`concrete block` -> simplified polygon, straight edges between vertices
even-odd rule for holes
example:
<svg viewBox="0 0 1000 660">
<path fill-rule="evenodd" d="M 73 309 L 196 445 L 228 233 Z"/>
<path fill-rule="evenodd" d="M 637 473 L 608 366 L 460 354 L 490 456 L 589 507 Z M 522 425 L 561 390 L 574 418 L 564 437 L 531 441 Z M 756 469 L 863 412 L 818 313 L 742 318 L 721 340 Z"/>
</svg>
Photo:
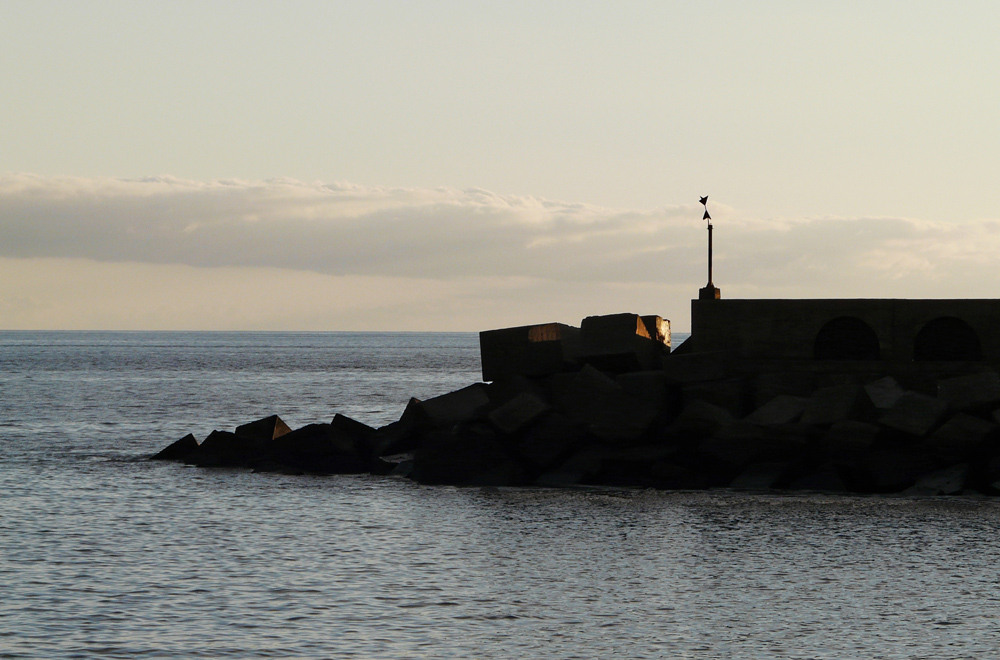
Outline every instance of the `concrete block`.
<svg viewBox="0 0 1000 660">
<path fill-rule="evenodd" d="M 680 390 L 675 384 L 667 382 L 665 375 L 661 370 L 626 373 L 617 375 L 614 379 L 626 394 L 636 399 L 642 400 L 656 407 L 663 412 L 674 412 L 680 408 Z"/>
<path fill-rule="evenodd" d="M 260 454 L 260 444 L 255 440 L 239 436 L 232 432 L 213 430 L 200 445 L 197 450 L 188 455 L 185 461 L 203 467 L 232 467 L 247 466 L 253 461 L 258 459 Z"/>
<path fill-rule="evenodd" d="M 952 410 L 968 410 L 976 408 L 984 408 L 991 409 L 1000 404 L 1000 375 L 993 371 L 985 371 L 941 380 L 938 384 L 938 397 L 948 402 Z"/>
<path fill-rule="evenodd" d="M 237 427 L 235 431 L 236 435 L 262 444 L 273 439 L 290 432 L 291 430 L 276 414 L 271 416 L 246 424 Z"/>
<path fill-rule="evenodd" d="M 515 433 L 533 422 L 550 410 L 550 405 L 534 394 L 527 392 L 523 392 L 489 413 L 488 418 L 498 429 L 508 434 Z"/>
<path fill-rule="evenodd" d="M 733 423 L 733 415 L 725 409 L 701 400 L 695 400 L 685 405 L 683 409 L 669 428 L 671 434 L 706 436 L 714 434 L 720 428 Z"/>
<path fill-rule="evenodd" d="M 526 377 L 518 374 L 497 379 L 486 385 L 487 396 L 493 406 L 499 406 L 524 393 L 530 393 L 542 399 L 547 399 L 546 389 L 542 385 L 543 379 Z"/>
<path fill-rule="evenodd" d="M 772 446 L 762 428 L 743 422 L 734 422 L 728 425 L 720 427 L 713 436 L 704 440 L 698 448 L 700 453 L 723 463 L 727 466 L 741 468 L 766 456 Z"/>
<path fill-rule="evenodd" d="M 859 386 L 851 384 L 845 384 L 817 389 L 810 398 L 801 417 L 801 423 L 811 425 L 830 425 L 836 422 L 849 419 L 860 420 L 872 417 L 873 408 L 869 398 Z"/>
<path fill-rule="evenodd" d="M 682 399 L 685 404 L 695 400 L 701 400 L 726 409 L 735 418 L 743 418 L 748 411 L 747 383 L 742 379 L 726 379 L 699 383 L 688 383 L 681 386 L 682 394 Z"/>
<path fill-rule="evenodd" d="M 328 474 L 354 474 L 368 472 L 371 463 L 367 446 L 352 434 L 330 424 L 311 424 L 273 439 L 266 444 L 264 449 L 266 460 L 309 472 Z"/>
<path fill-rule="evenodd" d="M 575 353 L 574 342 L 578 343 L 580 330 L 568 325 L 557 323 L 544 324 L 484 331 L 480 333 L 481 358 L 484 381 L 493 381 L 510 375 L 545 376 L 567 370 L 572 366 L 571 353 Z"/>
<path fill-rule="evenodd" d="M 635 314 L 627 313 L 587 317 L 581 323 L 580 333 L 581 341 L 581 352 L 579 360 L 605 371 L 620 373 L 657 369 L 661 367 L 663 356 L 669 352 L 669 346 L 662 341 L 651 337 L 643 318 Z"/>
<path fill-rule="evenodd" d="M 726 351 L 716 351 L 714 352 L 677 354 L 673 353 L 665 356 L 662 362 L 662 368 L 668 380 L 678 383 L 691 383 L 718 380 L 727 378 L 732 375 L 736 357 L 734 353 Z"/>
<path fill-rule="evenodd" d="M 938 496 L 943 495 L 956 495 L 962 493 L 966 485 L 969 473 L 969 464 L 956 464 L 944 469 L 931 472 L 918 478 L 913 486 L 903 491 L 904 495 Z"/>
<path fill-rule="evenodd" d="M 881 431 L 879 425 L 851 420 L 844 420 L 832 424 L 824 435 L 821 441 L 822 446 L 825 451 L 836 454 L 845 452 L 850 453 L 869 450 L 875 443 Z"/>
<path fill-rule="evenodd" d="M 762 462 L 750 464 L 730 483 L 730 488 L 742 490 L 765 490 L 773 488 L 788 470 L 788 462 Z"/>
<path fill-rule="evenodd" d="M 471 420 L 490 403 L 485 387 L 480 384 L 475 384 L 456 391 L 426 400 L 418 402 L 417 407 L 423 414 L 430 425 L 443 428 L 464 421 Z"/>
<path fill-rule="evenodd" d="M 191 433 L 172 443 L 157 453 L 150 457 L 150 460 L 183 460 L 198 449 L 199 445 L 197 441 Z"/>
<path fill-rule="evenodd" d="M 815 374 L 807 372 L 769 372 L 756 375 L 751 381 L 751 396 L 754 409 L 761 407 L 780 395 L 804 398 L 809 398 L 817 388 L 817 378 Z"/>
<path fill-rule="evenodd" d="M 958 413 L 947 420 L 929 436 L 923 445 L 926 449 L 936 456 L 957 461 L 968 456 L 972 452 L 982 445 L 988 436 L 997 432 L 999 427 L 995 423 L 964 413 Z"/>
<path fill-rule="evenodd" d="M 886 410 L 895 405 L 905 392 L 896 379 L 890 376 L 887 376 L 867 384 L 864 388 L 870 399 L 875 407 L 880 410 Z"/>
<path fill-rule="evenodd" d="M 553 405 L 572 420 L 584 423 L 593 436 L 613 444 L 633 442 L 644 434 L 659 414 L 657 407 L 627 395 L 619 384 L 590 365 L 586 365 L 581 371 L 573 374 L 560 374 L 551 379 Z"/>
<path fill-rule="evenodd" d="M 550 412 L 545 415 L 526 432 L 525 436 L 518 446 L 517 453 L 533 466 L 540 469 L 547 468 L 560 458 L 565 456 L 574 448 L 583 442 L 587 434 L 587 429 L 582 423 L 574 422 L 560 413 Z"/>
<path fill-rule="evenodd" d="M 798 490 L 828 492 L 847 492 L 848 487 L 839 471 L 835 466 L 828 464 L 820 467 L 816 470 L 805 474 L 794 479 L 787 485 L 790 490 Z"/>
<path fill-rule="evenodd" d="M 535 480 L 536 485 L 553 487 L 566 486 L 586 483 L 594 478 L 601 471 L 607 452 L 599 448 L 584 448 L 572 456 L 566 461 L 553 470 L 544 473 Z"/>
<path fill-rule="evenodd" d="M 881 415 L 878 421 L 882 426 L 914 436 L 924 436 L 933 430 L 946 413 L 948 406 L 947 402 L 941 399 L 920 394 L 915 392 L 907 391 L 899 398 L 895 404 Z"/>
<path fill-rule="evenodd" d="M 641 318 L 645 326 L 647 333 L 651 339 L 663 345 L 669 350 L 671 347 L 671 332 L 670 321 L 659 316 L 655 315 L 643 315 Z"/>
<path fill-rule="evenodd" d="M 746 417 L 744 421 L 763 426 L 786 424 L 797 421 L 801 416 L 808 401 L 805 397 L 786 395 L 778 395 Z"/>
<path fill-rule="evenodd" d="M 496 439 L 484 434 L 476 434 L 463 437 L 447 431 L 440 430 L 428 434 L 421 446 L 414 454 L 414 462 L 411 477 L 420 483 L 433 484 L 468 485 L 481 475 L 507 463 L 510 459 Z"/>
<path fill-rule="evenodd" d="M 708 476 L 702 472 L 689 466 L 678 465 L 668 460 L 655 461 L 650 467 L 649 472 L 656 488 L 674 490 L 701 490 L 709 487 L 712 483 Z"/>
<path fill-rule="evenodd" d="M 866 483 L 872 492 L 889 493 L 900 492 L 913 485 L 919 477 L 939 468 L 939 464 L 924 453 L 908 450 L 875 450 L 866 455 L 860 466 L 867 475 Z"/>
</svg>

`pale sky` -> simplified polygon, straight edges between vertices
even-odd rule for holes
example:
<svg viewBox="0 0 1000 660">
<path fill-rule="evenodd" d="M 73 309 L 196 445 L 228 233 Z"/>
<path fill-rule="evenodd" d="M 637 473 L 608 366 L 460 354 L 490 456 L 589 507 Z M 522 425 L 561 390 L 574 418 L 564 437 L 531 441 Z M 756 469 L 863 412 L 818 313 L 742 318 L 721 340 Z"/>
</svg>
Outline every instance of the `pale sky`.
<svg viewBox="0 0 1000 660">
<path fill-rule="evenodd" d="M 715 225 L 715 282 L 727 297 L 1000 297 L 1000 157 L 1000 87 L 994 78 L 1000 62 L 1000 3 L 844 2 L 315 2 L 0 2 L 0 329 L 477 330 L 627 311 L 668 317 L 677 332 L 689 329 L 689 301 L 706 282 L 705 230 L 698 198 L 707 194 Z"/>
</svg>

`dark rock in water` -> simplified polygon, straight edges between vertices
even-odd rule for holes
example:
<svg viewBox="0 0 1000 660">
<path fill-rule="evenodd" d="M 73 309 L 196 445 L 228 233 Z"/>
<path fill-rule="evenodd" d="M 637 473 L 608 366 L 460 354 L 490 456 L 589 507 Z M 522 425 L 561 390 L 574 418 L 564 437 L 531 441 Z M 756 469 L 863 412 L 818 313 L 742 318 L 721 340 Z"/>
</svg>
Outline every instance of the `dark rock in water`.
<svg viewBox="0 0 1000 660">
<path fill-rule="evenodd" d="M 713 460 L 733 469 L 740 471 L 747 465 L 765 454 L 769 445 L 765 431 L 759 427 L 743 422 L 735 422 L 719 429 L 717 433 L 703 441 L 699 447 L 699 451 Z"/>
<path fill-rule="evenodd" d="M 392 474 L 400 464 L 387 461 L 376 457 L 371 462 L 369 471 L 374 475 L 378 475 L 382 476 Z"/>
<path fill-rule="evenodd" d="M 186 436 L 172 443 L 157 453 L 150 457 L 150 460 L 183 460 L 199 448 L 199 444 L 192 434 L 187 434 Z"/>
<path fill-rule="evenodd" d="M 285 464 L 267 460 L 262 460 L 254 463 L 252 472 L 257 473 L 271 473 L 292 476 L 300 476 L 306 473 L 304 470 L 292 467 Z"/>
<path fill-rule="evenodd" d="M 969 464 L 956 464 L 944 469 L 932 472 L 919 477 L 914 485 L 903 491 L 903 495 L 954 495 L 962 493 L 965 487 L 969 469 Z"/>
<path fill-rule="evenodd" d="M 676 464 L 669 460 L 661 460 L 655 462 L 650 466 L 649 473 L 656 488 L 671 490 L 696 490 L 705 489 L 713 485 L 709 478 L 702 472 L 691 467 Z"/>
<path fill-rule="evenodd" d="M 373 459 L 377 459 L 376 448 L 376 438 L 377 430 L 363 423 L 337 412 L 331 422 L 331 426 L 349 436 L 354 438 L 359 447 L 359 451 Z"/>
<path fill-rule="evenodd" d="M 913 436 L 921 437 L 929 433 L 940 421 L 947 411 L 948 404 L 943 400 L 914 392 L 906 391 L 897 401 L 894 405 L 882 414 L 878 421 L 882 426 Z"/>
<path fill-rule="evenodd" d="M 650 473 L 651 466 L 658 461 L 665 460 L 677 452 L 676 448 L 653 445 L 648 445 L 611 451 L 602 459 L 600 469 L 595 478 L 595 483 L 612 486 L 641 487 L 645 488 L 658 486 L 659 480 Z"/>
<path fill-rule="evenodd" d="M 480 384 L 475 384 L 453 392 L 419 402 L 416 404 L 419 411 L 423 413 L 427 423 L 436 428 L 445 428 L 458 422 L 471 420 L 490 403 L 485 386 Z"/>
<path fill-rule="evenodd" d="M 544 473 L 535 480 L 536 485 L 549 487 L 568 486 L 586 483 L 593 483 L 596 477 L 602 470 L 603 462 L 608 455 L 608 450 L 600 447 L 586 447 L 577 452 L 564 462 L 554 469 Z"/>
<path fill-rule="evenodd" d="M 359 438 L 371 438 L 377 433 L 376 429 L 342 414 L 336 413 L 331 423 L 333 427 L 344 431 Z"/>
<path fill-rule="evenodd" d="M 731 488 L 742 490 L 765 490 L 773 488 L 788 470 L 789 466 L 788 462 L 764 462 L 749 464 L 730 484 Z"/>
<path fill-rule="evenodd" d="M 875 450 L 867 455 L 860 466 L 866 476 L 864 490 L 881 493 L 893 493 L 900 492 L 913 485 L 919 477 L 939 468 L 938 463 L 932 458 L 921 452 L 913 450 L 886 450 Z"/>
<path fill-rule="evenodd" d="M 561 413 L 551 412 L 545 415 L 527 431 L 517 448 L 517 453 L 535 469 L 545 469 L 561 458 L 566 458 L 572 449 L 582 442 L 587 436 L 587 429 L 582 423 L 574 422 Z"/>
<path fill-rule="evenodd" d="M 421 446 L 415 453 L 411 478 L 421 483 L 430 484 L 469 485 L 485 473 L 497 470 L 511 461 L 498 440 L 485 434 L 469 434 L 461 437 L 450 431 L 439 430 L 430 433 L 425 437 Z M 516 469 L 511 469 L 510 474 L 516 473 Z"/>
<path fill-rule="evenodd" d="M 261 445 L 273 439 L 281 436 L 290 432 L 292 430 L 276 415 L 272 415 L 256 421 L 246 424 L 237 427 L 235 431 L 236 435 L 253 441 Z"/>
<path fill-rule="evenodd" d="M 941 380 L 938 385 L 938 396 L 947 402 L 952 409 L 963 411 L 978 409 L 991 410 L 1000 404 L 1000 376 L 994 371 L 985 371 Z"/>
<path fill-rule="evenodd" d="M 839 471 L 835 466 L 828 464 L 820 467 L 817 471 L 808 473 L 795 479 L 788 484 L 788 488 L 794 490 L 822 491 L 823 492 L 843 492 L 848 490 L 848 487 L 841 475 Z"/>
<path fill-rule="evenodd" d="M 370 466 L 367 448 L 361 444 L 355 436 L 329 424 L 311 424 L 271 440 L 265 447 L 266 459 L 308 472 L 327 474 L 350 474 L 369 472 Z"/>
<path fill-rule="evenodd" d="M 379 428 L 370 438 L 371 452 L 372 456 L 385 456 L 413 451 L 420 445 L 421 439 L 420 429 L 424 420 L 424 414 L 419 410 L 420 400 L 415 398 L 411 398 L 399 420 Z"/>
<path fill-rule="evenodd" d="M 205 439 L 198 448 L 187 457 L 184 461 L 202 467 L 245 467 L 260 458 L 260 445 L 256 440 L 237 435 L 231 432 L 214 430 Z"/>
</svg>

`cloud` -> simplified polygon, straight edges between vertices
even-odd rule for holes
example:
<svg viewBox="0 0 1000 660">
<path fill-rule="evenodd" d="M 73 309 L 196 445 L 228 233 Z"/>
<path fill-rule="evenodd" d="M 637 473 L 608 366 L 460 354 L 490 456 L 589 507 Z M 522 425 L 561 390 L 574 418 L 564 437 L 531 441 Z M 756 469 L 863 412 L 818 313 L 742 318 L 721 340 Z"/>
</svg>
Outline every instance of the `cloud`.
<svg viewBox="0 0 1000 660">
<path fill-rule="evenodd" d="M 382 275 L 404 277 L 524 276 L 563 279 L 640 281 L 655 278 L 656 252 L 674 248 L 678 228 L 693 234 L 698 225 L 694 207 L 672 207 L 647 211 L 620 211 L 527 197 L 505 196 L 482 190 L 364 188 L 351 185 L 306 184 L 292 180 L 195 182 L 163 177 L 134 180 L 53 178 L 14 174 L 0 177 L 0 256 L 77 258 L 195 266 L 268 267 L 297 269 L 337 275 Z"/>
<path fill-rule="evenodd" d="M 305 183 L 293 180 L 200 182 L 164 177 L 137 179 L 46 177 L 27 174 L 0 174 L 0 259 L 7 274 L 0 301 L 0 327 L 162 327 L 418 329 L 475 329 L 549 320 L 576 322 L 585 315 L 621 311 L 664 314 L 686 328 L 687 303 L 706 279 L 705 228 L 698 203 L 639 210 L 619 209 L 495 193 L 480 189 L 366 187 L 350 184 Z M 899 217 L 758 218 L 740 209 L 715 204 L 715 282 L 727 297 L 993 297 L 999 287 L 993 262 L 1000 249 L 1000 220 L 979 219 L 958 223 Z M 284 302 L 267 312 L 247 312 L 254 299 L 263 295 Z M 61 310 L 77 310 L 74 323 L 57 323 Z M 134 278 L 142 286 L 107 285 L 122 278 Z M 239 310 L 218 301 L 241 301 Z M 78 291 L 70 297 L 55 293 L 59 289 Z M 50 282 L 46 272 L 61 274 Z"/>
</svg>

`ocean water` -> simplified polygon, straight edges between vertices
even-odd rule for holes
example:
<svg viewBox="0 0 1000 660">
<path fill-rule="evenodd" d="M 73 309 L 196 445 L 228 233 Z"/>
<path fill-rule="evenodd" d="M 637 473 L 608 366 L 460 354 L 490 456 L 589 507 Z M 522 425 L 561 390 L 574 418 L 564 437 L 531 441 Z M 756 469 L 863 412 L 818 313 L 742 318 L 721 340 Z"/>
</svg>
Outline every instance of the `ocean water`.
<svg viewBox="0 0 1000 660">
<path fill-rule="evenodd" d="M 189 430 L 198 437 L 276 412 L 292 426 L 327 420 L 337 411 L 377 426 L 396 419 L 409 396 L 430 397 L 479 380 L 476 334 L 274 333 L 0 333 L 0 658 L 983 658 L 997 656 L 1000 634 L 1000 504 L 988 499 L 868 497 L 589 489 L 466 489 L 422 486 L 394 478 L 360 476 L 300 477 L 195 468 L 144 459 Z"/>
</svg>

